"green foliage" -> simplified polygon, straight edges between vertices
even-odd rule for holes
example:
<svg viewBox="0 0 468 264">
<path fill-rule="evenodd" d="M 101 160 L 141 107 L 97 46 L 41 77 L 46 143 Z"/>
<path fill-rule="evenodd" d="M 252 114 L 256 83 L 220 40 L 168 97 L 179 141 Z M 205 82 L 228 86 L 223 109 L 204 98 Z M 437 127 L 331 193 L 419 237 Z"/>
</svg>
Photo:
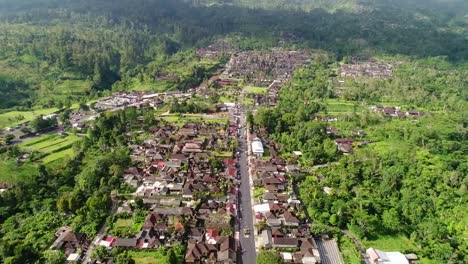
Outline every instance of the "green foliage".
<svg viewBox="0 0 468 264">
<path fill-rule="evenodd" d="M 325 178 L 320 182 L 314 177 L 308 177 L 301 185 L 301 197 L 308 207 L 308 211 L 313 219 L 343 228 L 348 228 L 360 237 L 372 241 L 383 235 L 391 235 L 403 233 L 421 248 L 408 245 L 399 249 L 406 252 L 413 251 L 441 262 L 445 262 L 449 259 L 462 260 L 466 250 L 462 243 L 465 232 L 458 219 L 467 219 L 467 214 L 461 211 L 460 205 L 466 203 L 466 192 L 460 192 L 466 185 L 461 176 L 467 173 L 466 158 L 461 155 L 466 149 L 463 138 L 467 139 L 465 133 L 457 130 L 462 117 L 456 114 L 444 115 L 440 114 L 421 119 L 416 123 L 409 121 L 391 121 L 371 127 L 369 137 L 377 141 L 386 141 L 385 149 L 379 146 L 357 149 L 353 155 L 341 157 L 340 162 L 318 171 Z M 333 189 L 333 195 L 328 195 L 322 191 L 325 186 Z"/>
<path fill-rule="evenodd" d="M 65 261 L 66 260 L 64 255 L 63 252 L 62 252 L 58 250 L 49 250 L 44 253 L 44 258 L 45 264 L 63 264 Z"/>
<path fill-rule="evenodd" d="M 256 263 L 261 264 L 267 264 L 276 263 L 280 264 L 284 263 L 284 260 L 278 252 L 271 250 L 264 250 L 257 253 L 256 262 Z"/>
</svg>

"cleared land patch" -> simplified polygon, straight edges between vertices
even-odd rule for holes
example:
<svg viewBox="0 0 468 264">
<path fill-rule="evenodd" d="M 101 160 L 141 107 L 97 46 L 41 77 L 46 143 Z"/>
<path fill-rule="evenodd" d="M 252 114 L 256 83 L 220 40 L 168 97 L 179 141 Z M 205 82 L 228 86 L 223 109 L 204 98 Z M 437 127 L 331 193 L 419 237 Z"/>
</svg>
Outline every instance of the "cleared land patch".
<svg viewBox="0 0 468 264">
<path fill-rule="evenodd" d="M 59 110 L 58 108 L 45 108 L 47 109 L 42 109 L 27 111 L 12 111 L 0 114 L 0 128 L 12 127 L 25 122 L 30 121 L 37 117 L 41 115 L 47 115 L 55 112 Z"/>
<path fill-rule="evenodd" d="M 53 134 L 51 135 L 46 135 L 33 140 L 22 143 L 20 146 L 26 148 L 38 151 L 44 154 L 43 159 L 44 163 L 49 163 L 65 157 L 71 157 L 73 154 L 72 145 L 81 139 L 75 135 L 62 136 L 57 134 Z"/>
</svg>

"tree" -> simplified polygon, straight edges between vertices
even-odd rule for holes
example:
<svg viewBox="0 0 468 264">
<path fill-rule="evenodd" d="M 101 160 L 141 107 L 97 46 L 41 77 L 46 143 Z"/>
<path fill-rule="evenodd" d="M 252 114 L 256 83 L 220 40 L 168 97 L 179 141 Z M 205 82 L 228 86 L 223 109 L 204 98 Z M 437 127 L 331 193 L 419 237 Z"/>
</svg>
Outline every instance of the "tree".
<svg viewBox="0 0 468 264">
<path fill-rule="evenodd" d="M 258 264 L 273 264 L 271 263 L 279 264 L 283 264 L 285 263 L 284 260 L 278 252 L 271 250 L 263 250 L 257 255 L 256 262 Z"/>
<path fill-rule="evenodd" d="M 109 253 L 106 247 L 102 246 L 97 246 L 94 250 L 92 254 L 92 258 L 98 259 L 99 260 L 103 260 L 109 257 L 110 254 Z"/>
<path fill-rule="evenodd" d="M 15 137 L 14 135 L 10 134 L 9 134 L 5 136 L 4 140 L 6 144 L 10 144 L 13 140 Z"/>
<path fill-rule="evenodd" d="M 115 263 L 118 264 L 133 264 L 136 262 L 127 254 L 129 253 L 125 252 L 123 253 L 118 255 L 115 259 Z"/>
<path fill-rule="evenodd" d="M 45 264 L 63 264 L 65 261 L 66 260 L 64 255 L 62 251 L 56 250 L 48 250 L 44 252 L 44 258 Z"/>
<path fill-rule="evenodd" d="M 175 264 L 179 263 L 176 255 L 174 252 L 174 251 L 171 247 L 167 253 L 167 257 L 169 264 Z"/>
</svg>

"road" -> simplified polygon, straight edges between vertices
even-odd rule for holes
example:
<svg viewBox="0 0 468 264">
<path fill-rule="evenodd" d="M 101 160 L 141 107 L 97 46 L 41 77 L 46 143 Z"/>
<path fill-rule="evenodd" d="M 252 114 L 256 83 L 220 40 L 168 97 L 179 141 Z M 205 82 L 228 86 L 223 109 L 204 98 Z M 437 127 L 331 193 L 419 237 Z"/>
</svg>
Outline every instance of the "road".
<svg viewBox="0 0 468 264">
<path fill-rule="evenodd" d="M 86 264 L 90 263 L 91 259 L 92 251 L 93 253 L 94 249 L 104 236 L 106 229 L 107 225 L 105 223 L 100 229 L 91 243 L 88 248 L 84 257 L 83 258 L 83 264 Z"/>
<path fill-rule="evenodd" d="M 254 236 L 254 223 L 253 216 L 254 218 L 251 191 L 251 183 L 249 175 L 248 160 L 248 152 L 246 124 L 246 116 L 245 109 L 241 106 L 240 113 L 240 124 L 242 128 L 240 129 L 239 144 L 240 157 L 239 158 L 239 165 L 241 181 L 240 188 L 240 212 L 238 215 L 238 220 L 240 224 L 240 241 L 242 252 L 240 263 L 247 264 L 256 264 L 256 252 Z M 250 229 L 250 235 L 245 236 L 244 231 L 246 227 Z"/>
</svg>

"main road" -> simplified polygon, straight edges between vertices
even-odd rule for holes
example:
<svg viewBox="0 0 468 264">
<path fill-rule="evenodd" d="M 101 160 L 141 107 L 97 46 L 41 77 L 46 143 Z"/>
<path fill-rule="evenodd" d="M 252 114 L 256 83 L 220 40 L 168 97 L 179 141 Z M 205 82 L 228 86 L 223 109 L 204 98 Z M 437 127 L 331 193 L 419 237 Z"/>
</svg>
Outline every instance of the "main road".
<svg viewBox="0 0 468 264">
<path fill-rule="evenodd" d="M 245 264 L 256 264 L 256 250 L 254 236 L 254 221 L 253 217 L 252 194 L 251 179 L 250 181 L 248 162 L 248 146 L 246 124 L 246 116 L 245 107 L 241 104 L 240 111 L 240 130 L 238 144 L 239 142 L 239 170 L 241 181 L 239 191 L 240 205 L 238 217 L 238 221 L 240 229 L 240 240 L 241 250 L 240 263 Z M 250 234 L 246 235 L 244 231 L 247 227 L 250 231 Z"/>
</svg>

